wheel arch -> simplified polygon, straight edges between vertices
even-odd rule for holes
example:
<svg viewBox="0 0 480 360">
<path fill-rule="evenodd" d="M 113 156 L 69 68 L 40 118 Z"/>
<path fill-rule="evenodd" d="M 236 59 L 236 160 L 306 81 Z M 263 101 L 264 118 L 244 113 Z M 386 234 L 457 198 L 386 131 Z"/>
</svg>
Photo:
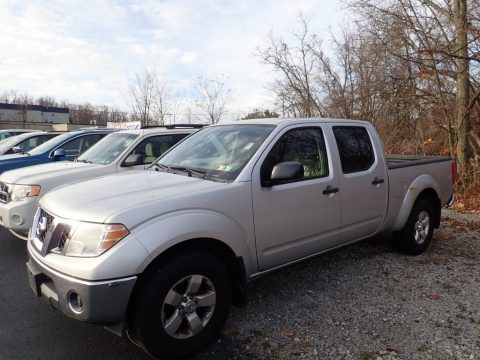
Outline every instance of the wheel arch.
<svg viewBox="0 0 480 360">
<path fill-rule="evenodd" d="M 139 276 L 139 280 L 133 290 L 133 295 L 138 287 L 142 287 L 142 278 L 147 277 L 147 275 L 161 263 L 167 261 L 172 258 L 188 252 L 207 252 L 217 257 L 226 267 L 232 280 L 233 300 L 234 304 L 240 306 L 244 305 L 246 301 L 246 286 L 247 280 L 244 260 L 242 256 L 237 256 L 231 248 L 226 244 L 219 240 L 211 238 L 193 238 L 176 244 L 167 249 L 161 253 L 150 262 Z"/>
<path fill-rule="evenodd" d="M 412 184 L 404 198 L 399 214 L 395 223 L 393 227 L 393 231 L 398 231 L 402 229 L 406 223 L 411 212 L 416 203 L 421 199 L 426 199 L 430 201 L 433 206 L 434 210 L 434 215 L 433 224 L 435 228 L 438 228 L 440 224 L 441 210 L 441 201 L 438 195 L 438 192 L 435 188 L 435 186 L 426 186 L 419 191 L 419 187 L 417 187 Z"/>
</svg>

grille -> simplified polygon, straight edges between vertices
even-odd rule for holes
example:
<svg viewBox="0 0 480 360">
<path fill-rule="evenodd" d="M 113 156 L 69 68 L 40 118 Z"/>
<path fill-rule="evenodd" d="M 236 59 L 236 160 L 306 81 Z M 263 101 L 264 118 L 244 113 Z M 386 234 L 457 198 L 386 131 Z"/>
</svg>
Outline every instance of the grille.
<svg viewBox="0 0 480 360">
<path fill-rule="evenodd" d="M 38 218 L 38 222 L 36 225 L 36 235 L 39 240 L 43 243 L 44 242 L 47 235 L 52 233 L 54 225 L 53 223 L 54 221 L 54 216 L 53 216 L 41 209 L 40 214 Z"/>
<path fill-rule="evenodd" d="M 9 188 L 7 184 L 0 182 L 0 202 L 3 203 L 7 203 L 10 201 L 10 197 L 8 192 Z"/>
<path fill-rule="evenodd" d="M 41 208 L 40 207 L 36 216 L 36 223 L 34 223 L 32 228 L 33 236 L 33 244 L 42 255 L 46 255 L 51 252 L 59 254 L 62 253 L 63 249 L 69 238 L 71 228 L 71 224 L 60 218 L 53 216 Z"/>
</svg>

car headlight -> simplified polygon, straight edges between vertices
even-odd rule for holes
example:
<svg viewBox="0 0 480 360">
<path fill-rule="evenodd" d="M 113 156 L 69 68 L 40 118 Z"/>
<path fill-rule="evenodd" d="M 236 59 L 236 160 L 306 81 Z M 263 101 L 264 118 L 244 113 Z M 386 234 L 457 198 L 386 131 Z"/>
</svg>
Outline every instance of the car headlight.
<svg viewBox="0 0 480 360">
<path fill-rule="evenodd" d="M 79 222 L 65 230 L 65 243 L 63 251 L 63 254 L 67 256 L 88 257 L 95 257 L 100 255 L 112 247 L 130 233 L 122 224 L 100 224 L 81 222 Z"/>
<path fill-rule="evenodd" d="M 27 197 L 31 197 L 38 196 L 41 188 L 40 185 L 27 185 L 11 184 L 13 185 L 9 185 L 9 193 L 11 201 L 21 201 L 27 198 Z"/>
</svg>

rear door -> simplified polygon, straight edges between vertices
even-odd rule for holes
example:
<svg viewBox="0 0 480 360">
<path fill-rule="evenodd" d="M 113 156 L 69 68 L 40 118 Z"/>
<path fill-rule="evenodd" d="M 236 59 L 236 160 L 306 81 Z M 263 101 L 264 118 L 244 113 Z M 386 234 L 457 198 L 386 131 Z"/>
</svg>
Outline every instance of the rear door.
<svg viewBox="0 0 480 360">
<path fill-rule="evenodd" d="M 254 168 L 252 180 L 252 191 L 256 241 L 258 262 L 260 270 L 265 270 L 297 260 L 328 248 L 337 243 L 340 214 L 340 199 L 335 189 L 339 188 L 338 177 L 331 166 L 332 160 L 328 144 L 325 138 L 323 124 L 288 127 L 279 134 L 259 160 Z M 304 176 L 294 181 L 274 185 L 268 184 L 272 168 L 278 163 L 291 161 L 300 162 L 304 169 Z"/>
<path fill-rule="evenodd" d="M 341 213 L 340 238 L 341 244 L 374 234 L 380 227 L 384 219 L 387 206 L 387 176 L 382 147 L 378 140 L 378 136 L 369 125 L 335 124 L 330 124 L 338 153 L 340 167 L 339 174 L 341 201 Z"/>
</svg>

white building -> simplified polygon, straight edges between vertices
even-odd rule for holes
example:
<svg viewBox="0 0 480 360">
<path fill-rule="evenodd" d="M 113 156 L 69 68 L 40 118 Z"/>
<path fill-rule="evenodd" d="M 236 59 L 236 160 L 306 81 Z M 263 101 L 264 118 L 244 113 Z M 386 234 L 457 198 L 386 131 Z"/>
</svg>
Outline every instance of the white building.
<svg viewBox="0 0 480 360">
<path fill-rule="evenodd" d="M 4 125 L 10 123 L 18 125 L 20 123 L 28 124 L 37 123 L 50 124 L 69 123 L 69 108 L 51 107 L 36 105 L 30 105 L 12 104 L 0 103 L 0 124 Z"/>
</svg>

